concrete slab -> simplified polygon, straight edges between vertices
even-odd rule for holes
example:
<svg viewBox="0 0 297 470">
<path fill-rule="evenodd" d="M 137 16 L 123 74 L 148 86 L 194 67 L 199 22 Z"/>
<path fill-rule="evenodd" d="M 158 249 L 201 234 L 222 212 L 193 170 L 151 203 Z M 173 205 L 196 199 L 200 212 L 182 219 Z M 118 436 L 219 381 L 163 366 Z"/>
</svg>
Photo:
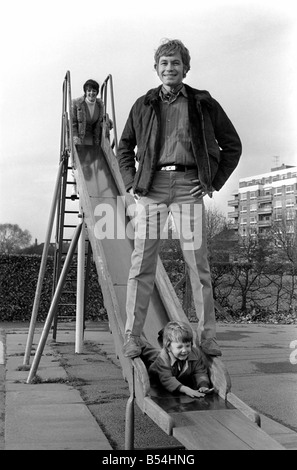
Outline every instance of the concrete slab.
<svg viewBox="0 0 297 470">
<path fill-rule="evenodd" d="M 51 390 L 46 385 L 35 386 L 25 385 L 26 389 L 20 390 L 8 390 L 9 393 L 9 397 L 6 402 L 7 404 L 16 402 L 17 403 L 21 403 L 25 406 L 40 405 L 46 405 L 53 404 L 57 405 L 68 404 L 79 404 L 83 403 L 79 392 L 75 389 L 69 387 L 53 385 Z"/>
<path fill-rule="evenodd" d="M 49 443 L 52 449 L 61 449 L 76 450 L 79 443 L 82 448 L 89 449 L 112 449 L 86 406 L 82 403 L 78 404 L 68 404 L 64 403 L 56 404 L 45 404 L 35 405 L 21 404 L 20 397 L 10 393 L 6 402 L 5 439 L 5 450 L 19 449 L 18 450 L 33 448 L 36 450 L 48 448 Z"/>
<path fill-rule="evenodd" d="M 65 370 L 60 364 L 59 359 L 51 346 L 51 341 L 48 341 L 44 349 L 36 375 L 41 378 L 41 383 L 26 384 L 29 370 L 23 370 L 23 359 L 28 332 L 24 330 L 20 332 L 15 330 L 11 333 L 6 331 L 6 345 L 7 355 L 6 359 L 5 396 L 5 425 L 4 432 L 5 436 L 3 450 L 112 450 L 111 445 L 82 399 L 79 392 L 67 383 L 69 379 Z M 32 358 L 35 352 L 32 347 Z"/>
</svg>

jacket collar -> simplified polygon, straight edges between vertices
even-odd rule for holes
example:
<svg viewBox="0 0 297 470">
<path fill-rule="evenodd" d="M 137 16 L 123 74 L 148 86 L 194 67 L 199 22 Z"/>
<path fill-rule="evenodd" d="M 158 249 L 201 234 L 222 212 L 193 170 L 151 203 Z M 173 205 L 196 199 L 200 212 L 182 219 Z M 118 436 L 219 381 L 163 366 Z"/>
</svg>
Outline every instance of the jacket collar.
<svg viewBox="0 0 297 470">
<path fill-rule="evenodd" d="M 77 101 L 79 104 L 83 104 L 81 103 L 85 102 L 85 97 L 84 95 L 82 96 L 78 98 L 77 97 Z M 96 103 L 99 104 L 101 103 L 101 98 L 100 100 L 97 96 L 96 99 Z"/>
<path fill-rule="evenodd" d="M 205 90 L 201 90 L 195 89 L 186 84 L 184 84 L 186 91 L 187 94 L 189 99 L 193 99 L 202 103 L 203 102 L 207 105 L 211 106 L 212 102 L 212 100 L 211 96 L 209 92 Z M 159 94 L 162 87 L 162 85 L 159 86 L 159 87 L 149 90 L 145 96 L 144 104 L 149 105 L 155 103 L 159 98 Z"/>
</svg>

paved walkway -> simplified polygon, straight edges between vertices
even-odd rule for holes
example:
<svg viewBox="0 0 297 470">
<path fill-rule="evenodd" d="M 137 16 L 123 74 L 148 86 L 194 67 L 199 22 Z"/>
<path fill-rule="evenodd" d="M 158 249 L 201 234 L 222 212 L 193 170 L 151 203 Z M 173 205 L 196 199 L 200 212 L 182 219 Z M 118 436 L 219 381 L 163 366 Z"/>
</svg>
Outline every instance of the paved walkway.
<svg viewBox="0 0 297 470">
<path fill-rule="evenodd" d="M 1 449 L 10 450 L 112 450 L 110 443 L 81 397 L 74 384 L 67 382 L 67 374 L 53 345 L 51 336 L 48 340 L 38 368 L 37 375 L 41 383 L 27 384 L 28 371 L 23 369 L 23 358 L 29 327 L 11 325 L 0 332 L 0 341 L 5 344 L 6 373 L 4 388 L 0 386 L 0 391 L 5 397 L 5 428 Z M 297 365 L 290 364 L 290 344 L 297 336 L 297 326 L 288 327 L 280 325 L 242 325 L 220 324 L 218 328 L 218 338 L 223 351 L 223 359 L 229 371 L 232 381 L 232 391 L 261 414 L 262 428 L 289 449 L 297 449 L 297 414 L 296 405 Z M 93 324 L 87 326 L 85 337 L 86 341 L 100 342 L 100 347 L 113 361 L 117 361 L 114 354 L 113 339 L 107 328 Z M 75 337 L 74 324 L 63 326 L 58 332 L 58 342 L 73 344 L 73 355 Z M 37 328 L 33 342 L 36 347 L 42 329 Z"/>
<path fill-rule="evenodd" d="M 23 366 L 23 355 L 26 344 L 28 330 L 12 329 L 6 332 L 6 373 L 5 408 L 5 450 L 111 450 L 110 444 L 82 399 L 79 393 L 71 384 L 67 385 L 67 375 L 64 369 L 59 363 L 59 358 L 55 356 L 54 350 L 50 345 L 50 339 L 46 346 L 37 373 L 42 383 L 27 384 L 28 371 L 21 370 Z M 70 339 L 66 332 L 59 332 L 60 341 Z M 40 331 L 36 330 L 37 339 Z"/>
</svg>

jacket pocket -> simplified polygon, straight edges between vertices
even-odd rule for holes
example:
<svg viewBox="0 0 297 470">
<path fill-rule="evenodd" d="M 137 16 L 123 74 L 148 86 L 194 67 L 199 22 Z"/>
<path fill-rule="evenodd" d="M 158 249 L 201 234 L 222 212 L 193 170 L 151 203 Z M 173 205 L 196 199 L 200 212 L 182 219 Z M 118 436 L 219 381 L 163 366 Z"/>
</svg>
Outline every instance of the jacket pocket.
<svg viewBox="0 0 297 470">
<path fill-rule="evenodd" d="M 217 172 L 219 165 L 219 157 L 214 156 L 211 154 L 209 154 L 210 169 L 211 173 L 210 178 L 211 176 L 211 182 L 212 182 Z"/>
<path fill-rule="evenodd" d="M 133 185 L 134 192 L 136 189 L 137 191 L 137 186 L 139 182 L 141 176 L 143 164 L 143 160 L 142 159 L 139 163 L 139 164 L 138 168 L 135 174 Z"/>
</svg>

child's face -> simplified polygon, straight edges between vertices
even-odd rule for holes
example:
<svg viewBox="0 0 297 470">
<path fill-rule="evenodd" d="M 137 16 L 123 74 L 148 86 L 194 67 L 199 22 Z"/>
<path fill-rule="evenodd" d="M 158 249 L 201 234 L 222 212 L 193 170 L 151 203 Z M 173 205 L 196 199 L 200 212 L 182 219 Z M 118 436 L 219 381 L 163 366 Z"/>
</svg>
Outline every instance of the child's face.
<svg viewBox="0 0 297 470">
<path fill-rule="evenodd" d="M 171 342 L 170 347 L 169 345 L 169 350 L 173 355 L 176 358 L 180 360 L 186 360 L 188 357 L 191 351 L 192 346 L 190 342 Z"/>
</svg>

